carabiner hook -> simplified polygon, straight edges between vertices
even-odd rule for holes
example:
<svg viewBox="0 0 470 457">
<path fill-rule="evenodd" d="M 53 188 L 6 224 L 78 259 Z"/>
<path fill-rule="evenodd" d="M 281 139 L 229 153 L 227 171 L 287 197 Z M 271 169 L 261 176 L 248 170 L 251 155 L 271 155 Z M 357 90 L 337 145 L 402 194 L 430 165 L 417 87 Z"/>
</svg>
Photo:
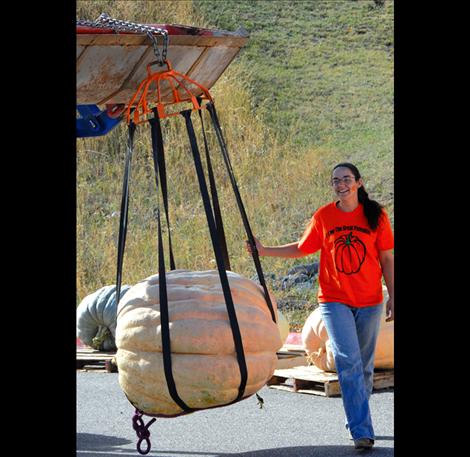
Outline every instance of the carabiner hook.
<svg viewBox="0 0 470 457">
<path fill-rule="evenodd" d="M 148 429 L 156 420 L 156 418 L 151 419 L 146 425 L 142 419 L 143 413 L 137 409 L 136 410 L 132 420 L 134 429 L 139 439 L 137 443 L 137 448 L 138 452 L 142 455 L 148 454 L 151 448 L 150 437 L 150 432 Z M 145 451 L 141 447 L 143 441 L 145 441 L 146 447 Z"/>
</svg>

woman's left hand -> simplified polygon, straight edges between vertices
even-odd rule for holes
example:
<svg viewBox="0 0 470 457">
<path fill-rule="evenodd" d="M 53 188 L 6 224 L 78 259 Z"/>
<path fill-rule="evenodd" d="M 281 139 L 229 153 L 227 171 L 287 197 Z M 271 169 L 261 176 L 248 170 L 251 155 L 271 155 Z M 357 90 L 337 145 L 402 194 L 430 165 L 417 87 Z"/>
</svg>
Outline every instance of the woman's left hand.
<svg viewBox="0 0 470 457">
<path fill-rule="evenodd" d="M 394 321 L 394 300 L 393 298 L 389 298 L 386 304 L 386 322 L 389 322 Z"/>
</svg>

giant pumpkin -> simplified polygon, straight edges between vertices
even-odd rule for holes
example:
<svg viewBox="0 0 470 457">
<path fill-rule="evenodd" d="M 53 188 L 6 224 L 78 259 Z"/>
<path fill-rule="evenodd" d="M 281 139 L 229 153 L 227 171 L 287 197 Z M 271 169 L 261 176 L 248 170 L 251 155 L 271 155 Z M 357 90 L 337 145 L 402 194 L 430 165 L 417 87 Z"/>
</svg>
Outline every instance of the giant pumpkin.
<svg viewBox="0 0 470 457">
<path fill-rule="evenodd" d="M 289 335 L 290 328 L 289 324 L 287 320 L 280 310 L 277 310 L 277 322 L 279 333 L 280 331 L 281 340 L 283 344 L 286 342 L 287 338 Z"/>
<path fill-rule="evenodd" d="M 321 370 L 335 372 L 336 368 L 329 338 L 318 307 L 307 317 L 302 330 L 302 343 L 307 355 L 307 359 Z M 374 367 L 382 369 L 394 369 L 394 322 L 385 322 L 385 304 L 384 306 L 384 314 L 381 320 L 381 324 L 377 340 L 375 355 Z M 388 294 L 386 288 L 384 288 L 384 304 L 388 299 Z"/>
<path fill-rule="evenodd" d="M 218 272 L 206 271 L 172 270 L 166 274 L 171 349 L 172 371 L 178 395 L 190 408 L 201 409 L 229 404 L 237 397 L 240 380 L 240 375 L 231 328 Z M 119 384 L 132 404 L 147 415 L 174 416 L 183 413 L 182 408 L 175 403 L 169 393 L 163 367 L 159 298 L 159 275 L 154 275 L 134 285 L 119 303 L 116 333 L 116 359 L 119 371 Z M 242 339 L 248 375 L 244 399 L 260 390 L 272 376 L 277 364 L 277 352 L 282 345 L 279 329 L 272 318 L 261 287 L 252 281 L 236 273 L 227 273 Z M 276 303 L 271 295 L 272 307 L 277 311 Z"/>
</svg>

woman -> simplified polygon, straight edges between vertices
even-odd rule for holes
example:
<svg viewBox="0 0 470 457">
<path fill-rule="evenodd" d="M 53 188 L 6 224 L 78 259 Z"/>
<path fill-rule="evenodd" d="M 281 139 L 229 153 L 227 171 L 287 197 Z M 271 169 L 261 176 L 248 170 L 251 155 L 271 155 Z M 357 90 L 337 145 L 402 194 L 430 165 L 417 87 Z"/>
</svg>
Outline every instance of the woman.
<svg viewBox="0 0 470 457">
<path fill-rule="evenodd" d="M 260 256 L 276 256 L 290 258 L 302 257 L 320 250 L 319 284 L 318 299 L 322 317 L 330 340 L 341 390 L 348 428 L 353 439 L 356 449 L 367 449 L 374 445 L 374 435 L 369 406 L 369 400 L 373 387 L 374 355 L 383 307 L 382 280 L 383 275 L 389 296 L 386 306 L 386 321 L 394 320 L 394 285 L 393 280 L 394 258 L 393 251 L 394 243 L 393 234 L 388 216 L 382 206 L 369 198 L 358 169 L 350 163 L 340 163 L 333 168 L 331 183 L 337 200 L 321 207 L 314 214 L 300 241 L 281 246 L 265 247 L 255 237 L 256 247 Z M 250 253 L 252 248 L 247 242 L 247 248 Z"/>
</svg>

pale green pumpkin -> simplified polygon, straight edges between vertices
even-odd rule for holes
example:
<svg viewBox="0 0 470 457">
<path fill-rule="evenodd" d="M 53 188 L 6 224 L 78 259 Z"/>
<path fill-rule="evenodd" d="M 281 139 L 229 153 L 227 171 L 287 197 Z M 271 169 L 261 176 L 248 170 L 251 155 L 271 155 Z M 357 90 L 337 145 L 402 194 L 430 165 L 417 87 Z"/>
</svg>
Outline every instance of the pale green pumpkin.
<svg viewBox="0 0 470 457">
<path fill-rule="evenodd" d="M 84 298 L 76 309 L 76 325 L 77 337 L 85 344 L 98 350 L 111 351 L 116 350 L 115 337 L 117 313 L 116 290 L 116 285 L 109 285 L 101 288 Z M 130 288 L 129 284 L 121 287 L 121 299 Z"/>
</svg>

